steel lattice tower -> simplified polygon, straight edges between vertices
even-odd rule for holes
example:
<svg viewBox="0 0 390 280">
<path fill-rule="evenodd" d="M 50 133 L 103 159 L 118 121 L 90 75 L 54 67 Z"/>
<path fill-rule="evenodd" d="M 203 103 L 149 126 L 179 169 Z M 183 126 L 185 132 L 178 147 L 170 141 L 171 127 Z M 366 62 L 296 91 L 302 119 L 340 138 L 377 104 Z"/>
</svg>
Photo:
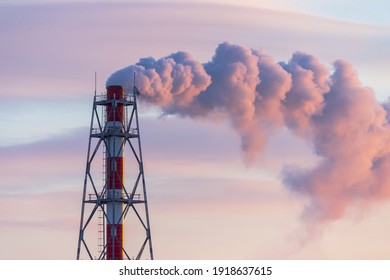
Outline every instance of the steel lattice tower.
<svg viewBox="0 0 390 280">
<path fill-rule="evenodd" d="M 104 259 L 111 260 L 134 259 L 153 259 L 153 254 L 147 198 L 142 155 L 137 105 L 137 97 L 140 93 L 135 86 L 132 92 L 128 93 L 120 86 L 107 86 L 107 94 L 94 95 L 85 174 L 77 255 L 77 259 Z"/>
</svg>

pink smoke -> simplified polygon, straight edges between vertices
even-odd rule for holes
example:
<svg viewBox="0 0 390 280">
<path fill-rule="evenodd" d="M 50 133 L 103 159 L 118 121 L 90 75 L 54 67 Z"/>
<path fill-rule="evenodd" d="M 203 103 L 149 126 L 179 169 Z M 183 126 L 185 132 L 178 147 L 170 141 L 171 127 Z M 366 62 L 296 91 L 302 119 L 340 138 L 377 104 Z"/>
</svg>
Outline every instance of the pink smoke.
<svg viewBox="0 0 390 280">
<path fill-rule="evenodd" d="M 303 215 L 307 220 L 324 221 L 341 218 L 350 205 L 362 201 L 373 202 L 390 196 L 390 157 L 390 132 L 388 124 L 390 104 L 378 104 L 372 90 L 361 85 L 351 65 L 344 61 L 335 61 L 333 73 L 315 57 L 301 52 L 296 52 L 288 62 L 277 63 L 269 56 L 261 52 L 226 42 L 218 46 L 212 59 L 204 64 L 197 62 L 188 53 L 178 52 L 157 60 L 153 58 L 143 58 L 137 63 L 115 72 L 107 81 L 107 85 L 121 84 L 130 92 L 133 86 L 133 73 L 136 73 L 136 83 L 143 101 L 160 107 L 164 114 L 173 114 L 178 116 L 213 120 L 227 119 L 241 138 L 241 146 L 245 161 L 250 162 L 262 151 L 269 135 L 277 129 L 287 128 L 295 134 L 310 141 L 320 159 L 319 163 L 313 169 L 304 169 L 294 166 L 286 166 L 282 172 L 284 185 L 294 192 L 310 198 Z"/>
</svg>

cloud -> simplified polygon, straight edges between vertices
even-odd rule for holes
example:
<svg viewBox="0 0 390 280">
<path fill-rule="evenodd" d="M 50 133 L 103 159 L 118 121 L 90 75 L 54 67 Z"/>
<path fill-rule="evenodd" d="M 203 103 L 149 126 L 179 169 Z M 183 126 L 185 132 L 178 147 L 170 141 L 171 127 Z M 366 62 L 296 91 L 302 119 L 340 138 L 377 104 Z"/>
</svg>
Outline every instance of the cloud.
<svg viewBox="0 0 390 280">
<path fill-rule="evenodd" d="M 3 179 L 0 183 L 0 191 L 4 194 L 10 194 L 26 192 L 30 193 L 39 192 L 50 189 L 63 189 L 68 184 L 77 178 L 81 178 L 85 167 L 86 150 L 88 137 L 88 131 L 85 127 L 64 135 L 58 135 L 52 138 L 25 144 L 19 144 L 14 146 L 0 147 L 0 167 L 1 165 L 0 175 Z M 67 178 L 65 180 L 59 178 Z M 72 186 L 73 190 L 76 187 Z"/>
<path fill-rule="evenodd" d="M 337 57 L 347 58 L 364 71 L 368 81 L 373 80 L 381 83 L 372 83 L 384 90 L 387 88 L 386 77 L 378 75 L 378 69 L 386 69 L 388 62 L 389 32 L 388 28 L 338 21 L 291 12 L 245 6 L 191 1 L 185 3 L 173 1 L 166 1 L 159 3 L 152 1 L 134 1 L 110 3 L 57 3 L 30 5 L 12 5 L 2 4 L 0 15 L 1 20 L 0 31 L 2 62 L 0 67 L 1 87 L 3 91 L 10 95 L 26 96 L 33 93 L 40 96 L 79 94 L 89 92 L 93 86 L 93 72 L 98 71 L 98 86 L 103 89 L 104 81 L 99 77 L 107 77 L 113 70 L 122 66 L 124 60 L 136 61 L 138 57 L 153 56 L 161 56 L 179 49 L 187 49 L 201 59 L 207 59 L 213 46 L 221 41 L 230 40 L 251 46 L 272 50 L 274 56 L 280 59 L 299 49 L 315 53 L 323 60 L 333 60 Z M 370 55 L 363 55 L 370 49 Z M 202 14 L 201 21 L 198 14 Z"/>
</svg>

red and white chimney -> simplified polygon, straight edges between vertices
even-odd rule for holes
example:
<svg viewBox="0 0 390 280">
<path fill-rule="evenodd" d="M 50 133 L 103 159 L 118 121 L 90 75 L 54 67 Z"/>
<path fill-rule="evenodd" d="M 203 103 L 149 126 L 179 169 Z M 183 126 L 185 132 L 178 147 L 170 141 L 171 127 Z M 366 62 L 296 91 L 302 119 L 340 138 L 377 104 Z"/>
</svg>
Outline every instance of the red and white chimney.
<svg viewBox="0 0 390 280">
<path fill-rule="evenodd" d="M 109 133 L 106 139 L 106 173 L 107 195 L 108 202 L 107 205 L 107 220 L 106 239 L 107 249 L 106 260 L 124 260 L 124 246 L 123 209 L 123 202 L 120 200 L 123 198 L 124 174 L 124 159 L 123 155 L 124 139 L 123 135 L 124 129 L 124 105 L 119 101 L 124 99 L 124 91 L 122 86 L 107 86 L 107 101 L 111 102 L 106 107 L 106 127 Z"/>
</svg>

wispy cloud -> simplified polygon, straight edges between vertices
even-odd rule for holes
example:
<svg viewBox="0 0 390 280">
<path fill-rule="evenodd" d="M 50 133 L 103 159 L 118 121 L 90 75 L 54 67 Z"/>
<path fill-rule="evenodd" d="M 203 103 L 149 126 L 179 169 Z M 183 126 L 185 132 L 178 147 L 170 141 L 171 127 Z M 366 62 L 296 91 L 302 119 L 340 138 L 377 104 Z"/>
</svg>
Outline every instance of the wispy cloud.
<svg viewBox="0 0 390 280">
<path fill-rule="evenodd" d="M 26 192 L 30 193 L 46 191 L 49 189 L 62 189 L 73 180 L 82 176 L 84 167 L 84 156 L 86 152 L 88 134 L 87 129 L 80 129 L 75 132 L 67 135 L 58 136 L 53 138 L 31 143 L 5 147 L 0 147 L 0 164 L 2 167 L 0 173 L 2 180 L 0 184 L 0 190 L 3 194 L 21 193 Z M 75 189 L 74 185 L 71 189 Z"/>
<path fill-rule="evenodd" d="M 389 28 L 326 19 L 297 13 L 250 7 L 240 7 L 211 3 L 194 3 L 117 2 L 119 3 L 70 3 L 11 6 L 3 5 L 0 12 L 1 16 L 0 38 L 3 43 L 0 48 L 3 59 L 0 68 L 2 89 L 11 94 L 26 95 L 30 93 L 45 95 L 89 92 L 93 81 L 93 72 L 98 71 L 100 77 L 107 77 L 114 69 L 126 64 L 125 60 L 134 62 L 138 57 L 159 56 L 181 49 L 196 52 L 196 57 L 205 60 L 209 58 L 211 48 L 220 41 L 230 40 L 248 45 L 254 48 L 261 47 L 271 51 L 279 59 L 285 58 L 298 49 L 317 54 L 325 60 L 332 61 L 338 58 L 347 58 L 360 66 L 367 66 L 371 69 L 383 69 L 388 61 L 387 50 L 390 43 L 387 38 L 390 32 Z M 379 81 L 384 84 L 384 79 L 378 74 L 363 81 Z M 371 49 L 369 57 L 362 55 L 367 49 Z M 102 89 L 104 81 L 99 80 L 99 85 Z M 198 14 L 202 14 L 201 21 Z M 159 48 L 154 48 L 157 43 Z M 15 84 L 20 84 L 16 89 Z"/>
</svg>

